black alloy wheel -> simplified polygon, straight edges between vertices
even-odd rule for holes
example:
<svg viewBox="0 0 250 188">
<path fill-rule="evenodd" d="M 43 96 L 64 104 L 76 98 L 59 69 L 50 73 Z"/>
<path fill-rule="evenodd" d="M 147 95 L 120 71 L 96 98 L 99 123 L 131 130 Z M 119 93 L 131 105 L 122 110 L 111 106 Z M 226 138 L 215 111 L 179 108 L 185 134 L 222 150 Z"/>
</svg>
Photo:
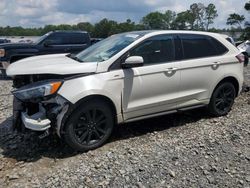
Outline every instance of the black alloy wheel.
<svg viewBox="0 0 250 188">
<path fill-rule="evenodd" d="M 75 134 L 78 140 L 81 144 L 89 144 L 87 145 L 93 144 L 100 141 L 105 135 L 107 132 L 109 128 L 107 124 L 108 123 L 107 118 L 103 112 L 104 111 L 102 111 L 98 109 L 91 109 L 82 113 L 78 120 L 78 123 L 74 124 L 74 128 Z"/>
<path fill-rule="evenodd" d="M 223 82 L 225 83 L 220 84 L 215 90 L 210 101 L 209 108 L 209 110 L 213 115 L 218 116 L 222 116 L 228 114 L 229 110 L 230 111 L 233 104 L 236 96 L 236 92 L 235 88 L 233 84 L 228 82 Z"/>
<path fill-rule="evenodd" d="M 66 124 L 64 140 L 73 148 L 80 151 L 85 151 L 97 148 L 104 144 L 110 136 L 112 132 L 114 124 L 114 115 L 111 109 L 107 103 L 102 101 L 90 101 L 83 104 L 74 111 L 69 119 L 68 123 Z"/>
</svg>

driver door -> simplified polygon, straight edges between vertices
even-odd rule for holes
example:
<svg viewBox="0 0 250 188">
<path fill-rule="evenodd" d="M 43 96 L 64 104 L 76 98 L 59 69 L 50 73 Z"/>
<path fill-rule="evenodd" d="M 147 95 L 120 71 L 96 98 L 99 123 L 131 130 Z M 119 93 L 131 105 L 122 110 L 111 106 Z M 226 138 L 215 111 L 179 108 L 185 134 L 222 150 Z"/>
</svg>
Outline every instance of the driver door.
<svg viewBox="0 0 250 188">
<path fill-rule="evenodd" d="M 56 33 L 52 33 L 47 39 L 43 40 L 45 41 L 41 44 L 40 55 L 49 54 L 67 53 L 70 51 L 68 51 L 69 47 L 65 45 L 65 35 L 64 33 L 54 32 Z M 47 46 L 46 44 L 47 42 Z"/>
<path fill-rule="evenodd" d="M 143 57 L 144 61 L 144 65 L 141 67 L 136 67 L 129 69 L 124 69 L 124 85 L 122 102 L 123 104 L 124 119 L 127 120 L 134 118 L 139 118 L 140 116 L 149 115 L 166 111 L 176 109 L 177 105 L 178 94 L 180 83 L 180 73 L 178 70 L 179 66 L 178 62 L 175 62 L 175 49 L 173 36 L 169 35 L 158 35 L 160 36 L 153 37 L 143 42 L 129 52 L 129 56 L 139 56 Z"/>
</svg>

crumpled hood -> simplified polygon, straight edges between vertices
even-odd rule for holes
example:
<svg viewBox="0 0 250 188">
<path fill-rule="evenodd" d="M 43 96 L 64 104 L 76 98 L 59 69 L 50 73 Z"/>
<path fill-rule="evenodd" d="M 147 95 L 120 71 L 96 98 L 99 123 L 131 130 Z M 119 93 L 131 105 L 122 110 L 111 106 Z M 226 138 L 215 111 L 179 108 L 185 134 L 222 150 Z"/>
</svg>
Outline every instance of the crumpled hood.
<svg viewBox="0 0 250 188">
<path fill-rule="evenodd" d="M 96 72 L 97 67 L 97 63 L 95 62 L 82 62 L 82 63 L 72 59 L 66 56 L 68 54 L 55 54 L 53 55 L 48 55 L 36 56 L 23 59 L 9 65 L 6 72 L 8 76 L 24 75 L 45 74 L 53 74 L 64 75 L 68 74 L 87 73 L 91 73 Z"/>
</svg>

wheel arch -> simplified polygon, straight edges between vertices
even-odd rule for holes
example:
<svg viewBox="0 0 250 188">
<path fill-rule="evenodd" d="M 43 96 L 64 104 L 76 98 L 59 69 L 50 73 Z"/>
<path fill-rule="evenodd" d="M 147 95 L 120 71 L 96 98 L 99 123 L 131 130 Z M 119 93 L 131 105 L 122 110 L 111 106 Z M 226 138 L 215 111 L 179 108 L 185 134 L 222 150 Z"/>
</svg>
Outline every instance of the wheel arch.
<svg viewBox="0 0 250 188">
<path fill-rule="evenodd" d="M 75 103 L 75 107 L 76 105 L 75 109 L 76 108 L 80 106 L 83 103 L 89 100 L 99 100 L 104 101 L 110 106 L 112 110 L 115 115 L 117 114 L 117 110 L 114 102 L 108 97 L 104 95 L 98 94 L 94 94 L 87 96 L 81 99 Z"/>
<path fill-rule="evenodd" d="M 236 96 L 240 95 L 239 94 L 240 89 L 240 85 L 238 79 L 233 76 L 228 76 L 219 81 L 215 87 L 214 88 L 212 94 L 213 94 L 216 88 L 221 84 L 225 82 L 229 82 L 233 84 L 235 88 L 236 92 Z"/>
<path fill-rule="evenodd" d="M 116 123 L 118 122 L 117 115 L 118 114 L 115 103 L 108 97 L 104 95 L 98 94 L 94 94 L 86 96 L 85 97 L 77 101 L 75 104 L 71 104 L 71 105 L 68 110 L 64 116 L 62 121 L 58 128 L 59 128 L 60 136 L 64 134 L 65 126 L 71 114 L 80 106 L 87 101 L 96 100 L 104 101 L 109 105 L 111 109 L 114 114 L 115 122 Z"/>
</svg>

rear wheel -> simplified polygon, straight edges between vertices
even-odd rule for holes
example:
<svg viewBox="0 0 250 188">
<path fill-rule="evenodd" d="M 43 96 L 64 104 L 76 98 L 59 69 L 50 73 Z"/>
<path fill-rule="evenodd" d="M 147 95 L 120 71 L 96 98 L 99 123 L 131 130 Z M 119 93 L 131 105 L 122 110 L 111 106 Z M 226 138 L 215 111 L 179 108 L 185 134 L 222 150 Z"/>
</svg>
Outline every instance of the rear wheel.
<svg viewBox="0 0 250 188">
<path fill-rule="evenodd" d="M 104 144 L 109 138 L 112 132 L 114 124 L 114 114 L 109 106 L 106 102 L 97 100 L 97 101 L 92 100 L 84 103 L 75 110 L 70 117 L 66 124 L 65 131 L 64 139 L 70 146 L 76 150 L 81 151 L 85 151 L 94 149 Z"/>
<path fill-rule="evenodd" d="M 222 116 L 226 115 L 230 111 L 233 104 L 236 96 L 236 92 L 235 88 L 233 84 L 229 82 L 224 82 L 217 87 L 212 95 L 210 102 L 208 107 L 211 114 L 215 116 Z"/>
</svg>

